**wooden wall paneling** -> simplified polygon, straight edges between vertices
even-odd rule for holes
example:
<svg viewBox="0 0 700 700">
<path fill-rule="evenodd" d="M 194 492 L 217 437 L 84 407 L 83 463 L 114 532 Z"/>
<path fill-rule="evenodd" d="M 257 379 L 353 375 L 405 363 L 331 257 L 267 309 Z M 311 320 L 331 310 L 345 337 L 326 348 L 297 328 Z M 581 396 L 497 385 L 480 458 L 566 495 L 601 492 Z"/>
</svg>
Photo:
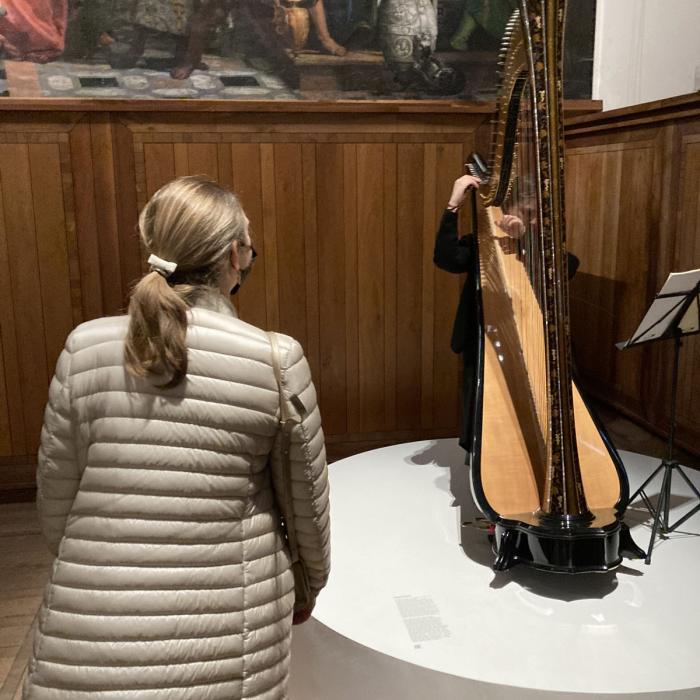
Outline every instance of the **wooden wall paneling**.
<svg viewBox="0 0 700 700">
<path fill-rule="evenodd" d="M 92 234 L 98 243 L 100 274 L 102 289 L 103 313 L 109 315 L 124 313 L 124 300 L 127 292 L 122 286 L 122 265 L 116 206 L 117 202 L 112 126 L 109 114 L 98 114 L 91 117 L 90 124 L 92 160 L 94 183 L 95 222 L 96 227 Z"/>
<path fill-rule="evenodd" d="M 620 234 L 621 217 L 629 218 L 629 213 L 622 208 L 619 194 L 622 182 L 623 166 L 623 153 L 619 147 L 607 147 L 595 154 L 588 153 L 585 158 L 594 158 L 593 169 L 582 173 L 578 183 L 586 185 L 588 194 L 585 205 L 576 218 L 586 230 L 581 232 L 588 242 L 585 259 L 586 269 L 593 270 L 594 285 L 583 289 L 583 303 L 595 305 L 581 322 L 579 338 L 593 338 L 594 344 L 585 348 L 589 363 L 593 362 L 594 373 L 589 372 L 589 376 L 595 376 L 603 386 L 608 387 L 613 383 L 614 362 L 612 356 L 619 353 L 613 344 L 624 338 L 624 331 L 615 312 L 616 300 L 622 291 L 624 283 L 617 275 L 618 251 L 614 243 Z M 591 236 L 596 231 L 601 233 L 600 237 Z M 578 271 L 572 283 L 577 284 Z M 601 355 L 601 340 L 605 348 Z M 591 209 L 596 213 L 591 216 Z"/>
<path fill-rule="evenodd" d="M 262 328 L 275 328 L 268 313 L 267 298 L 267 283 L 268 271 L 275 262 L 271 257 L 272 251 L 267 249 L 263 219 L 263 199 L 261 165 L 261 149 L 258 144 L 238 143 L 226 143 L 225 149 L 220 149 L 219 161 L 223 184 L 227 181 L 229 164 L 231 169 L 230 181 L 233 191 L 238 195 L 249 220 L 249 232 L 259 256 L 254 264 L 255 268 L 236 297 L 240 317 L 247 322 Z M 227 155 L 222 155 L 221 151 L 226 150 Z"/>
<path fill-rule="evenodd" d="M 265 294 L 268 328 L 272 330 L 280 330 L 279 296 L 279 256 L 277 235 L 275 170 L 274 146 L 270 143 L 263 143 L 259 145 L 260 153 L 262 210 L 262 232 L 264 244 L 265 266 Z"/>
<path fill-rule="evenodd" d="M 677 194 L 671 186 L 670 155 L 672 160 L 674 127 L 670 125 L 658 125 L 648 136 L 653 158 L 651 180 L 647 185 L 648 209 L 648 243 L 646 254 L 649 263 L 647 268 L 645 297 L 646 301 L 639 313 L 643 315 L 672 268 L 673 249 L 676 235 L 671 226 L 670 211 L 677 206 Z M 642 397 L 641 414 L 644 419 L 657 425 L 665 421 L 659 418 L 665 411 L 670 399 L 670 343 L 652 343 L 638 354 L 644 369 L 640 380 Z M 659 374 L 665 375 L 666 380 L 658 381 Z M 638 133 L 647 133 L 646 129 Z"/>
<path fill-rule="evenodd" d="M 653 239 L 656 248 L 652 255 L 656 264 L 651 267 L 653 288 L 649 293 L 659 291 L 667 276 L 666 271 L 676 270 L 674 256 L 676 245 L 676 216 L 680 202 L 679 185 L 681 174 L 680 167 L 680 143 L 678 126 L 674 124 L 664 124 L 658 128 L 656 136 L 656 161 L 655 165 L 656 175 L 655 187 L 652 188 L 652 207 L 658 214 L 658 233 Z"/>
<path fill-rule="evenodd" d="M 217 143 L 207 143 L 187 144 L 189 169 L 187 174 L 196 175 L 203 175 L 217 181 L 220 179 Z"/>
<path fill-rule="evenodd" d="M 6 382 L 6 367 L 3 349 L 3 328 L 0 322 L 0 457 L 13 455 L 8 396 Z"/>
<path fill-rule="evenodd" d="M 150 197 L 161 187 L 176 177 L 175 147 L 173 143 L 143 143 L 143 157 L 145 176 L 145 191 L 139 192 L 139 211 L 143 208 Z"/>
<path fill-rule="evenodd" d="M 620 352 L 611 348 L 612 342 L 625 338 L 636 328 L 648 306 L 670 272 L 700 267 L 698 254 L 700 193 L 698 155 L 686 162 L 688 146 L 692 150 L 700 131 L 698 110 L 676 111 L 670 101 L 647 106 L 651 111 L 647 114 L 644 107 L 575 120 L 568 137 L 568 177 L 574 171 L 577 183 L 587 179 L 580 165 L 582 153 L 603 167 L 598 199 L 606 201 L 606 212 L 610 211 L 608 204 L 617 202 L 617 213 L 600 222 L 587 211 L 568 210 L 568 221 L 573 221 L 577 242 L 587 249 L 597 245 L 605 251 L 614 251 L 614 265 L 605 269 L 603 256 L 596 272 L 601 277 L 601 290 L 607 285 L 614 302 L 612 306 L 614 322 L 610 329 L 582 321 L 574 332 L 576 343 L 589 343 L 593 355 L 586 372 L 585 385 L 601 398 L 661 435 L 667 435 L 670 415 L 670 391 L 673 351 L 672 342 L 661 342 Z M 677 436 L 678 444 L 695 452 L 700 451 L 700 426 L 697 421 L 700 366 L 700 345 L 696 336 L 685 340 L 681 356 Z M 583 255 L 581 270 L 572 283 L 572 299 L 581 309 L 588 256 Z M 613 165 L 621 174 L 611 180 L 607 173 L 612 158 L 619 158 Z M 601 368 L 601 376 L 595 376 L 595 367 Z M 596 301 L 598 311 L 605 307 Z M 660 109 L 660 117 L 652 116 Z"/>
<path fill-rule="evenodd" d="M 232 144 L 230 142 L 222 141 L 217 144 L 217 158 L 219 166 L 219 183 L 223 186 L 235 191 L 233 180 L 233 163 Z"/>
<path fill-rule="evenodd" d="M 318 377 L 320 369 L 320 342 L 319 309 L 321 301 L 319 295 L 319 263 L 318 244 L 316 186 L 316 144 L 306 144 L 301 145 L 302 171 L 303 209 L 304 264 L 304 274 L 306 281 L 306 297 L 305 301 L 306 313 L 306 342 L 305 351 L 313 377 Z M 320 399 L 320 387 L 318 390 Z"/>
<path fill-rule="evenodd" d="M 212 179 L 216 181 L 220 181 L 219 162 L 219 153 L 218 142 L 213 142 L 217 135 L 206 131 L 198 135 L 199 139 L 195 143 L 189 138 L 185 141 L 185 135 L 176 133 L 168 133 L 168 139 L 173 145 L 174 173 L 175 177 L 190 175 L 201 175 Z"/>
<path fill-rule="evenodd" d="M 383 191 L 382 195 L 383 233 L 383 254 L 384 266 L 382 278 L 384 285 L 383 302 L 384 322 L 383 336 L 384 340 L 384 430 L 393 430 L 397 429 L 397 330 L 397 274 L 398 270 L 397 255 L 397 144 L 384 144 L 383 149 Z"/>
<path fill-rule="evenodd" d="M 50 144 L 28 144 L 32 188 L 32 204 L 35 220 L 40 293 L 43 312 L 47 369 L 51 375 L 68 335 L 73 327 L 73 313 L 70 282 L 71 274 L 69 265 L 66 218 L 64 208 L 63 184 L 58 143 Z"/>
<path fill-rule="evenodd" d="M 613 344 L 634 332 L 647 303 L 649 261 L 653 220 L 650 192 L 655 171 L 655 144 L 648 134 L 643 138 L 615 140 L 570 149 L 567 156 L 567 236 L 569 248 L 581 259 L 581 265 L 571 285 L 572 333 L 577 368 L 584 379 L 602 392 L 614 391 L 617 396 L 632 401 L 641 394 L 643 348 L 619 352 Z M 643 409 L 639 400 L 634 410 Z"/>
<path fill-rule="evenodd" d="M 659 221 L 658 225 L 652 225 L 652 239 L 649 257 L 653 264 L 649 268 L 647 295 L 647 305 L 664 283 L 669 273 L 700 267 L 700 258 L 694 254 L 694 245 L 700 231 L 696 228 L 698 200 L 697 162 L 691 164 L 688 170 L 685 166 L 685 151 L 681 133 L 687 130 L 691 134 L 697 131 L 697 124 L 687 127 L 675 123 L 657 128 L 657 165 L 651 193 L 652 209 Z M 647 345 L 640 356 L 644 369 L 641 392 L 642 408 L 639 413 L 645 422 L 664 434 L 669 431 L 673 353 L 673 343 L 666 341 Z M 680 356 L 677 437 L 680 443 L 697 451 L 700 446 L 696 415 L 692 410 L 686 412 L 697 382 L 687 381 L 693 374 L 698 345 L 695 337 L 686 340 Z M 686 188 L 688 175 L 690 179 L 690 190 Z M 683 257 L 678 253 L 684 251 Z"/>
<path fill-rule="evenodd" d="M 435 237 L 437 198 L 435 176 L 437 169 L 437 146 L 433 143 L 425 143 L 424 150 L 423 224 L 420 238 L 422 267 L 421 322 L 422 331 L 421 348 L 421 428 L 434 428 L 434 320 L 435 298 L 435 268 L 432 260 Z"/>
<path fill-rule="evenodd" d="M 566 249 L 576 255 L 581 262 L 575 278 L 571 283 L 569 289 L 571 333 L 574 359 L 580 376 L 586 376 L 591 372 L 590 367 L 593 356 L 588 346 L 592 337 L 579 332 L 581 327 L 585 328 L 587 322 L 596 318 L 596 300 L 592 296 L 591 291 L 587 294 L 582 291 L 586 287 L 591 290 L 597 277 L 594 273 L 598 267 L 591 259 L 590 240 L 583 228 L 584 216 L 575 216 L 577 212 L 585 210 L 590 218 L 591 226 L 595 226 L 599 219 L 599 207 L 595 207 L 595 200 L 588 201 L 590 187 L 586 187 L 592 178 L 584 176 L 584 171 L 590 171 L 595 167 L 596 159 L 590 154 L 575 152 L 567 148 L 566 155 L 565 205 L 566 215 Z"/>
<path fill-rule="evenodd" d="M 135 156 L 137 160 L 137 200 L 139 212 L 143 209 L 150 198 L 158 189 L 176 177 L 175 144 L 171 143 L 145 142 L 135 143 Z M 149 269 L 146 261 L 148 256 L 143 254 L 141 261 L 141 273 L 145 274 Z M 143 164 L 141 169 L 138 163 L 139 158 Z M 142 176 L 138 174 L 142 168 Z"/>
<path fill-rule="evenodd" d="M 83 321 L 83 312 L 79 252 L 76 226 L 75 211 L 75 197 L 72 161 L 69 136 L 65 134 L 59 141 L 58 145 L 62 187 L 65 232 L 71 301 L 73 328 Z"/>
<path fill-rule="evenodd" d="M 18 360 L 18 347 L 14 315 L 14 304 L 11 269 L 4 210 L 4 183 L 0 172 L 0 297 L 3 301 L 0 305 L 0 379 L 0 456 L 26 454 L 25 434 Z M 4 146 L 0 145 L 0 155 Z"/>
<path fill-rule="evenodd" d="M 663 284 L 669 272 L 674 269 L 673 255 L 676 237 L 674 215 L 678 205 L 678 147 L 675 124 L 665 124 L 654 130 L 657 143 L 654 186 L 650 195 L 652 209 L 658 217 L 658 224 L 655 228 L 648 256 L 653 263 L 649 268 L 646 296 L 649 304 Z M 645 370 L 640 393 L 645 398 L 640 416 L 661 431 L 667 432 L 669 423 L 671 369 L 673 358 L 673 348 L 670 342 L 657 342 L 646 346 L 642 354 Z"/>
<path fill-rule="evenodd" d="M 385 352 L 384 324 L 385 320 L 384 293 L 384 226 L 382 204 L 384 189 L 384 154 L 382 144 L 358 143 L 356 147 L 357 161 L 357 274 L 358 366 L 359 404 L 360 408 L 359 427 L 361 432 L 373 431 L 385 424 L 385 374 L 384 370 Z"/>
<path fill-rule="evenodd" d="M 295 338 L 305 347 L 307 347 L 305 250 L 304 229 L 304 201 L 301 153 L 301 143 L 274 144 L 274 156 L 275 210 L 277 239 L 278 294 L 279 314 L 279 330 Z"/>
<path fill-rule="evenodd" d="M 41 293 L 37 293 L 37 283 L 40 279 L 39 259 L 28 143 L 0 145 L 0 178 L 2 190 L 8 256 L 10 263 L 10 276 L 17 348 L 17 361 L 21 391 L 21 405 L 24 418 L 26 452 L 32 453 L 37 449 L 49 378 L 49 372 L 46 355 L 44 314 Z"/>
<path fill-rule="evenodd" d="M 134 144 L 133 133 L 115 114 L 112 124 L 112 129 L 116 206 L 116 212 L 122 292 L 124 296 L 123 303 L 126 308 L 130 290 L 135 282 L 140 278 L 145 257 L 142 252 L 137 228 L 138 222 L 138 210 L 135 171 Z"/>
<path fill-rule="evenodd" d="M 594 146 L 570 150 L 567 155 L 566 185 L 567 205 L 567 248 L 580 259 L 580 266 L 570 286 L 572 335 L 575 361 L 579 375 L 607 387 L 613 379 L 613 363 L 610 356 L 615 350 L 611 345 L 616 337 L 615 301 L 620 285 L 615 276 L 616 250 L 620 212 L 619 207 L 619 192 L 622 170 L 622 158 L 619 146 Z M 593 233 L 600 232 L 600 238 Z"/>
<path fill-rule="evenodd" d="M 674 220 L 676 233 L 672 271 L 681 271 L 700 268 L 700 122 L 689 125 L 681 125 L 678 129 L 680 152 L 678 174 L 678 186 L 679 202 Z M 681 438 L 690 443 L 695 442 L 696 449 L 700 450 L 700 369 L 700 336 L 696 335 L 684 339 L 679 366 L 680 385 L 678 411 L 678 417 L 681 429 Z"/>
<path fill-rule="evenodd" d="M 329 434 L 345 434 L 348 430 L 348 401 L 346 375 L 346 278 L 345 223 L 344 216 L 346 195 L 344 146 L 340 144 L 319 144 L 314 146 L 316 151 L 316 212 L 318 239 L 318 267 L 320 350 L 320 373 L 315 380 L 320 383 L 320 402 L 325 432 Z"/>
<path fill-rule="evenodd" d="M 700 416 L 700 391 L 697 379 L 700 375 L 700 338 L 697 334 L 686 339 L 681 350 L 683 354 L 683 364 L 679 366 L 679 380 L 681 387 L 678 410 L 679 442 L 696 453 L 700 448 L 700 436 L 698 432 L 698 416 Z M 700 262 L 696 267 L 700 267 Z"/>
<path fill-rule="evenodd" d="M 343 221 L 345 256 L 345 316 L 346 364 L 347 431 L 352 434 L 360 432 L 359 337 L 358 292 L 358 213 L 357 209 L 358 193 L 358 174 L 357 145 L 350 143 L 343 146 L 343 181 L 345 198 L 343 204 L 344 217 Z"/>
<path fill-rule="evenodd" d="M 74 186 L 76 235 L 80 271 L 82 314 L 84 321 L 104 315 L 99 244 L 97 233 L 97 218 L 95 204 L 94 179 L 90 122 L 85 118 L 74 126 L 70 133 L 70 146 Z"/>
<path fill-rule="evenodd" d="M 180 177 L 192 174 L 189 163 L 189 144 L 184 142 L 173 142 L 172 149 L 173 147 L 174 175 L 176 177 Z"/>
<path fill-rule="evenodd" d="M 147 200 L 148 187 L 146 176 L 145 151 L 143 141 L 140 134 L 135 133 L 131 124 L 124 124 L 128 130 L 133 143 L 133 172 L 136 200 L 136 209 L 139 214 Z M 140 274 L 146 269 L 145 259 L 139 260 Z"/>
<path fill-rule="evenodd" d="M 615 299 L 614 316 L 616 320 L 616 330 L 623 333 L 620 340 L 629 337 L 643 317 L 655 292 L 650 290 L 650 274 L 651 256 L 656 249 L 652 242 L 652 236 L 658 235 L 658 222 L 654 221 L 652 202 L 652 188 L 654 181 L 654 144 L 650 140 L 626 145 L 622 152 L 622 168 L 623 176 L 620 194 L 620 212 L 616 244 L 616 278 L 624 280 L 624 285 Z M 648 348 L 638 348 L 622 352 L 615 351 L 612 338 L 606 348 L 614 364 L 614 388 L 631 405 L 644 416 L 645 404 L 640 400 L 649 363 Z"/>
<path fill-rule="evenodd" d="M 694 438 L 696 447 L 700 449 L 700 437 L 698 437 L 698 416 L 700 416 L 700 381 L 696 378 L 700 377 L 700 337 L 696 335 L 685 340 L 684 359 L 684 364 L 680 369 L 684 378 L 684 390 L 679 411 L 684 432 L 694 432 L 694 437 L 685 438 L 689 441 Z M 694 262 L 691 266 L 696 269 L 700 268 L 700 251 L 696 245 Z M 700 240 L 700 227 L 695 240 Z"/>
<path fill-rule="evenodd" d="M 460 412 L 459 357 L 451 349 L 450 345 L 452 330 L 462 283 L 460 276 L 435 270 L 434 325 L 432 332 L 434 341 L 433 379 L 434 395 L 432 411 L 435 427 L 440 428 L 454 427 L 458 425 Z M 442 209 L 448 202 L 454 180 L 463 174 L 465 159 L 472 150 L 468 144 L 453 143 L 437 145 L 436 196 L 433 223 L 433 245 Z M 460 235 L 469 232 L 470 217 L 466 214 L 470 209 L 467 198 L 465 208 L 466 212 L 460 219 Z M 432 248 L 424 253 L 432 260 Z"/>
<path fill-rule="evenodd" d="M 0 457 L 0 493 L 10 491 L 26 491 L 30 492 L 23 494 L 22 500 L 31 495 L 31 490 L 36 487 L 36 461 L 37 457 L 36 452 L 28 455 L 13 456 L 8 458 L 4 458 Z"/>
<path fill-rule="evenodd" d="M 679 200 L 674 219 L 674 229 L 679 235 L 673 253 L 673 265 L 675 270 L 692 269 L 700 266 L 700 121 L 686 127 L 682 126 L 678 128 L 679 151 L 677 178 L 672 178 L 677 184 Z"/>
<path fill-rule="evenodd" d="M 421 426 L 422 404 L 420 389 L 422 378 L 422 318 L 423 270 L 426 264 L 426 254 L 432 260 L 432 248 L 428 251 L 424 250 L 423 240 L 425 176 L 427 172 L 425 165 L 425 149 L 423 144 L 399 143 L 397 147 L 397 208 L 396 217 L 397 235 L 396 257 L 397 261 L 396 324 L 396 340 L 398 357 L 396 369 L 396 395 L 397 429 L 417 429 Z"/>
<path fill-rule="evenodd" d="M 217 158 L 219 170 L 218 183 L 236 193 L 249 219 L 251 236 L 255 236 L 255 230 L 245 203 L 236 189 L 234 183 L 232 144 L 221 140 L 217 145 Z M 249 293 L 248 298 L 252 300 L 255 307 L 261 310 L 264 318 L 266 319 L 264 299 L 264 260 L 259 258 L 255 264 L 255 280 L 263 284 L 258 288 L 262 292 L 259 299 Z M 243 317 L 242 303 L 246 296 L 243 292 L 239 291 L 238 295 L 233 299 L 233 303 L 240 317 L 245 320 L 261 327 L 266 327 L 266 321 L 261 324 L 250 321 L 250 317 Z M 262 239 L 258 241 L 254 239 L 253 243 L 259 255 L 262 251 Z M 253 162 L 259 164 L 259 154 L 256 149 Z M 249 278 L 246 287 L 251 285 L 253 278 Z M 257 182 L 259 192 L 259 167 Z"/>
</svg>

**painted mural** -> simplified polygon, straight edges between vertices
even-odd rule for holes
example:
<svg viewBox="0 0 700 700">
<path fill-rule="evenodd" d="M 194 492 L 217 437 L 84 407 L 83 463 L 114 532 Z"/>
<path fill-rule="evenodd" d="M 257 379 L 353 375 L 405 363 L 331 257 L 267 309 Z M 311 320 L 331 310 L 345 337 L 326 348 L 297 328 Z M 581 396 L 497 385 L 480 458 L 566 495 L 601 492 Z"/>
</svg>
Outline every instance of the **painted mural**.
<svg viewBox="0 0 700 700">
<path fill-rule="evenodd" d="M 0 0 L 0 97 L 74 97 L 280 99 L 492 99 L 495 92 L 497 53 L 506 23 L 517 0 Z M 566 80 L 568 98 L 590 98 L 595 0 L 572 1 L 567 19 Z"/>
</svg>

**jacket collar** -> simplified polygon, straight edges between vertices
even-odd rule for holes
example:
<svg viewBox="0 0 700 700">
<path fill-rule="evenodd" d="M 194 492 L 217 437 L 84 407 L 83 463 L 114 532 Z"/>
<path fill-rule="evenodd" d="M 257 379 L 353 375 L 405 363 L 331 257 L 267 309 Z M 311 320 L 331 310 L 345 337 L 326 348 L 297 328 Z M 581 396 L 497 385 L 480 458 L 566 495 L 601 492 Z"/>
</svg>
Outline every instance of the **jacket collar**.
<svg viewBox="0 0 700 700">
<path fill-rule="evenodd" d="M 238 314 L 236 309 L 227 297 L 223 296 L 219 291 L 212 289 L 208 289 L 197 295 L 197 298 L 193 305 L 193 308 L 202 308 L 229 316 L 234 318 L 238 318 Z"/>
</svg>

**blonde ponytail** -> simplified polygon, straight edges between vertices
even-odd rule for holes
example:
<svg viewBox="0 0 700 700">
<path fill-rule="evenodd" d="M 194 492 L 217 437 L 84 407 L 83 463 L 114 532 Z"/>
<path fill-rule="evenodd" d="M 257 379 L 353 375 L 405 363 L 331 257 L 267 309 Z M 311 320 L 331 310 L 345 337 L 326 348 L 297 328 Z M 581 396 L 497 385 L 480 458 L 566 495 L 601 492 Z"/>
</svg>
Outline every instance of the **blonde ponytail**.
<svg viewBox="0 0 700 700">
<path fill-rule="evenodd" d="M 125 366 L 133 376 L 171 377 L 160 388 L 170 388 L 178 385 L 186 376 L 188 364 L 186 340 L 188 308 L 202 292 L 215 287 L 222 265 L 229 256 L 232 240 L 241 240 L 248 225 L 247 219 L 235 195 L 206 178 L 196 176 L 179 178 L 167 184 L 152 197 L 140 215 L 139 230 L 144 245 L 148 251 L 178 265 L 176 271 L 166 277 L 158 271 L 149 272 L 137 283 L 132 291 L 128 312 L 130 319 L 125 345 Z"/>
<path fill-rule="evenodd" d="M 168 284 L 165 278 L 159 272 L 151 272 L 142 278 L 133 289 L 128 311 L 130 318 L 128 334 L 125 346 L 125 360 L 128 370 L 136 376 L 159 375 L 171 375 L 171 379 L 160 386 L 164 388 L 170 388 L 179 384 L 187 373 L 187 349 L 185 343 L 187 324 L 187 304 Z"/>
</svg>

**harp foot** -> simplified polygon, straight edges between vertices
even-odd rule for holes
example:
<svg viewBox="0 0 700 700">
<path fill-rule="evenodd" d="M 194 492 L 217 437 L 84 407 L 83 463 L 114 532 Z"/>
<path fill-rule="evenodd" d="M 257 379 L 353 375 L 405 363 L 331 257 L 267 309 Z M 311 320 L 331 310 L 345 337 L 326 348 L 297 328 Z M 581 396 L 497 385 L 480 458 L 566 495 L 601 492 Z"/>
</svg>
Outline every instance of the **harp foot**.
<svg viewBox="0 0 700 700">
<path fill-rule="evenodd" d="M 505 530 L 496 545 L 496 558 L 492 567 L 494 571 L 504 571 L 510 569 L 517 561 L 516 553 L 517 551 L 517 533 L 513 530 Z"/>
<path fill-rule="evenodd" d="M 494 571 L 504 571 L 519 563 L 542 570 L 565 573 L 604 572 L 616 568 L 621 562 L 623 545 L 636 544 L 624 538 L 622 524 L 616 517 L 608 518 L 606 513 L 599 513 L 592 524 L 572 527 L 553 528 L 541 526 L 536 515 L 523 514 L 519 516 L 502 517 L 496 522 L 495 544 L 496 558 L 493 565 Z"/>
<path fill-rule="evenodd" d="M 645 559 L 647 555 L 647 552 L 638 546 L 633 540 L 628 526 L 623 522 L 621 526 L 620 541 L 620 552 L 623 553 L 628 554 L 630 558 Z"/>
</svg>

